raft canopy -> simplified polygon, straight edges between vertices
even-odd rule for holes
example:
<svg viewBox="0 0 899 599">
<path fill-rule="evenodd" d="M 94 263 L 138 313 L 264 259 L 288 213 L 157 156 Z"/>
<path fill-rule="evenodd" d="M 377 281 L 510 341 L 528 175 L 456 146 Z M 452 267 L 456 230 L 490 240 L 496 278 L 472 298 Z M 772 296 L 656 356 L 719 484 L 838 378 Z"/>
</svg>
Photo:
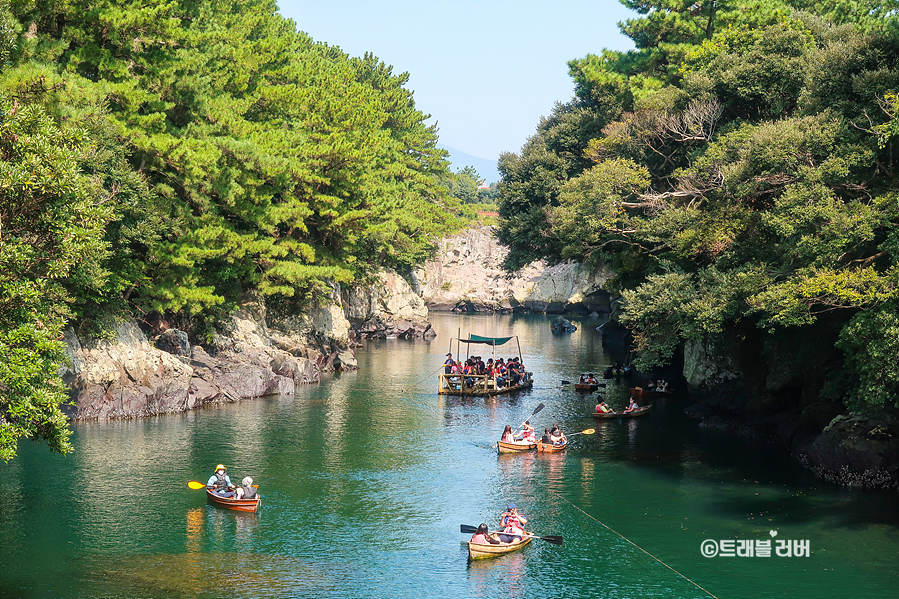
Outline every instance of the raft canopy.
<svg viewBox="0 0 899 599">
<path fill-rule="evenodd" d="M 486 337 L 472 334 L 468 339 L 459 339 L 458 342 L 469 344 L 483 344 L 493 346 L 503 345 L 513 339 L 516 339 L 516 336 L 508 337 Z"/>
</svg>

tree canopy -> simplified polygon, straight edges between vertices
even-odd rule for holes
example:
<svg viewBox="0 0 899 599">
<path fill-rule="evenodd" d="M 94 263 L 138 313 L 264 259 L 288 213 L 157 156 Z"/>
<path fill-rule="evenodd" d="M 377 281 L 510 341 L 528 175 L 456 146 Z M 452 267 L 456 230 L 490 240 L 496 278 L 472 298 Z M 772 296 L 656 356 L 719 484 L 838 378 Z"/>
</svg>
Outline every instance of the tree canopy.
<svg viewBox="0 0 899 599">
<path fill-rule="evenodd" d="M 372 54 L 353 58 L 298 31 L 295 23 L 279 16 L 274 0 L 160 0 L 115 2 L 70 0 L 57 2 L 16 2 L 0 8 L 0 129 L 0 265 L 0 459 L 13 457 L 18 437 L 44 439 L 55 451 L 68 451 L 67 432 L 60 407 L 67 395 L 56 371 L 62 359 L 61 330 L 75 318 L 88 323 L 109 312 L 186 314 L 205 322 L 230 309 L 247 289 L 302 304 L 330 284 L 364 279 L 383 265 L 406 271 L 432 254 L 437 238 L 459 226 L 460 205 L 443 184 L 450 175 L 446 152 L 437 148 L 437 132 L 413 101 L 406 73 L 398 74 Z"/>
<path fill-rule="evenodd" d="M 689 2 L 622 0 L 643 15 L 620 25 L 638 48 L 627 53 L 605 52 L 569 62 L 577 96 L 542 121 L 519 155 L 505 154 L 500 161 L 499 199 L 502 240 L 511 247 L 507 266 L 514 269 L 536 258 L 608 263 L 617 274 L 615 285 L 624 298 L 623 320 L 635 333 L 638 366 L 646 368 L 668 363 L 679 346 L 690 340 L 739 339 L 753 328 L 776 340 L 788 330 L 817 327 L 823 314 L 843 327 L 835 346 L 844 357 L 831 376 L 847 382 L 835 393 L 855 410 L 899 406 L 899 355 L 892 340 L 899 297 L 899 247 L 895 238 L 899 217 L 899 185 L 893 148 L 899 128 L 899 72 L 894 59 L 899 53 L 896 5 L 862 2 Z"/>
</svg>

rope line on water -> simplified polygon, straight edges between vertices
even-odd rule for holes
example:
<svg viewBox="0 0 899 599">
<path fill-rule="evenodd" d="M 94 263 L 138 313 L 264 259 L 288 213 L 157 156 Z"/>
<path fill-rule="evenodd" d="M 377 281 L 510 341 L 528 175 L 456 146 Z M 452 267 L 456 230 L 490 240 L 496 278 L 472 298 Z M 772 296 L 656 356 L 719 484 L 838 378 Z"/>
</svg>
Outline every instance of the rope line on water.
<svg viewBox="0 0 899 599">
<path fill-rule="evenodd" d="M 413 388 L 418 386 L 422 382 L 431 377 L 446 366 L 441 365 L 432 372 L 421 379 L 412 384 L 409 389 L 404 388 L 400 390 L 403 392 L 409 392 Z"/>
<path fill-rule="evenodd" d="M 681 573 L 657 557 L 647 551 L 635 543 L 582 509 L 557 492 L 550 491 L 555 495 L 592 520 L 600 524 L 608 530 L 646 554 L 661 564 L 692 584 L 715 599 L 720 599 L 691 579 Z"/>
</svg>

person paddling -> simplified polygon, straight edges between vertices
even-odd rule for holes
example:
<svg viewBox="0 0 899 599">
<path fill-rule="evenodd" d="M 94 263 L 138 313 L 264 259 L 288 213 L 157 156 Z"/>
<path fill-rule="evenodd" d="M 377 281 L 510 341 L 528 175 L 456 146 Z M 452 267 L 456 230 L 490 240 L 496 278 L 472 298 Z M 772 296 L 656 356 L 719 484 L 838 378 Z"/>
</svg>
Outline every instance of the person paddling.
<svg viewBox="0 0 899 599">
<path fill-rule="evenodd" d="M 501 519 L 501 525 L 503 528 L 503 533 L 499 535 L 501 541 L 505 543 L 511 543 L 517 540 L 521 540 L 521 536 L 524 532 L 523 527 L 528 521 L 526 517 L 518 513 L 517 507 L 513 502 L 508 505 L 507 511 L 502 514 Z"/>
<path fill-rule="evenodd" d="M 224 465 L 220 464 L 216 466 L 215 473 L 211 476 L 207 482 L 206 487 L 221 497 L 230 498 L 234 497 L 235 493 L 233 489 L 234 488 L 228 476 Z"/>
<path fill-rule="evenodd" d="M 522 436 L 522 441 L 530 443 L 535 443 L 536 441 L 535 432 L 534 428 L 530 424 L 528 419 L 522 425 L 523 429 Z"/>
<path fill-rule="evenodd" d="M 567 439 L 557 423 L 553 425 L 553 429 L 550 434 L 551 440 L 554 446 L 559 446 L 563 445 L 567 443 Z"/>
<path fill-rule="evenodd" d="M 631 395 L 628 406 L 625 408 L 624 413 L 629 413 L 639 409 L 640 406 L 636 403 L 633 397 Z"/>
</svg>

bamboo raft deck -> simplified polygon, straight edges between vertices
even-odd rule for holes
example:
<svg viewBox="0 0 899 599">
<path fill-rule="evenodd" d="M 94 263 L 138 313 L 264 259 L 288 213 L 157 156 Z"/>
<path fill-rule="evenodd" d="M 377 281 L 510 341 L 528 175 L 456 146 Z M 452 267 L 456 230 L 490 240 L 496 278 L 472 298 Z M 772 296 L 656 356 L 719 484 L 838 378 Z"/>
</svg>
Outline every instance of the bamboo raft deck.
<svg viewBox="0 0 899 599">
<path fill-rule="evenodd" d="M 529 372 L 526 378 L 517 385 L 511 385 L 500 388 L 496 386 L 496 381 L 487 375 L 467 374 L 448 374 L 440 373 L 438 379 L 438 394 L 447 395 L 460 395 L 489 396 L 508 393 L 531 388 L 534 384 Z"/>
</svg>

